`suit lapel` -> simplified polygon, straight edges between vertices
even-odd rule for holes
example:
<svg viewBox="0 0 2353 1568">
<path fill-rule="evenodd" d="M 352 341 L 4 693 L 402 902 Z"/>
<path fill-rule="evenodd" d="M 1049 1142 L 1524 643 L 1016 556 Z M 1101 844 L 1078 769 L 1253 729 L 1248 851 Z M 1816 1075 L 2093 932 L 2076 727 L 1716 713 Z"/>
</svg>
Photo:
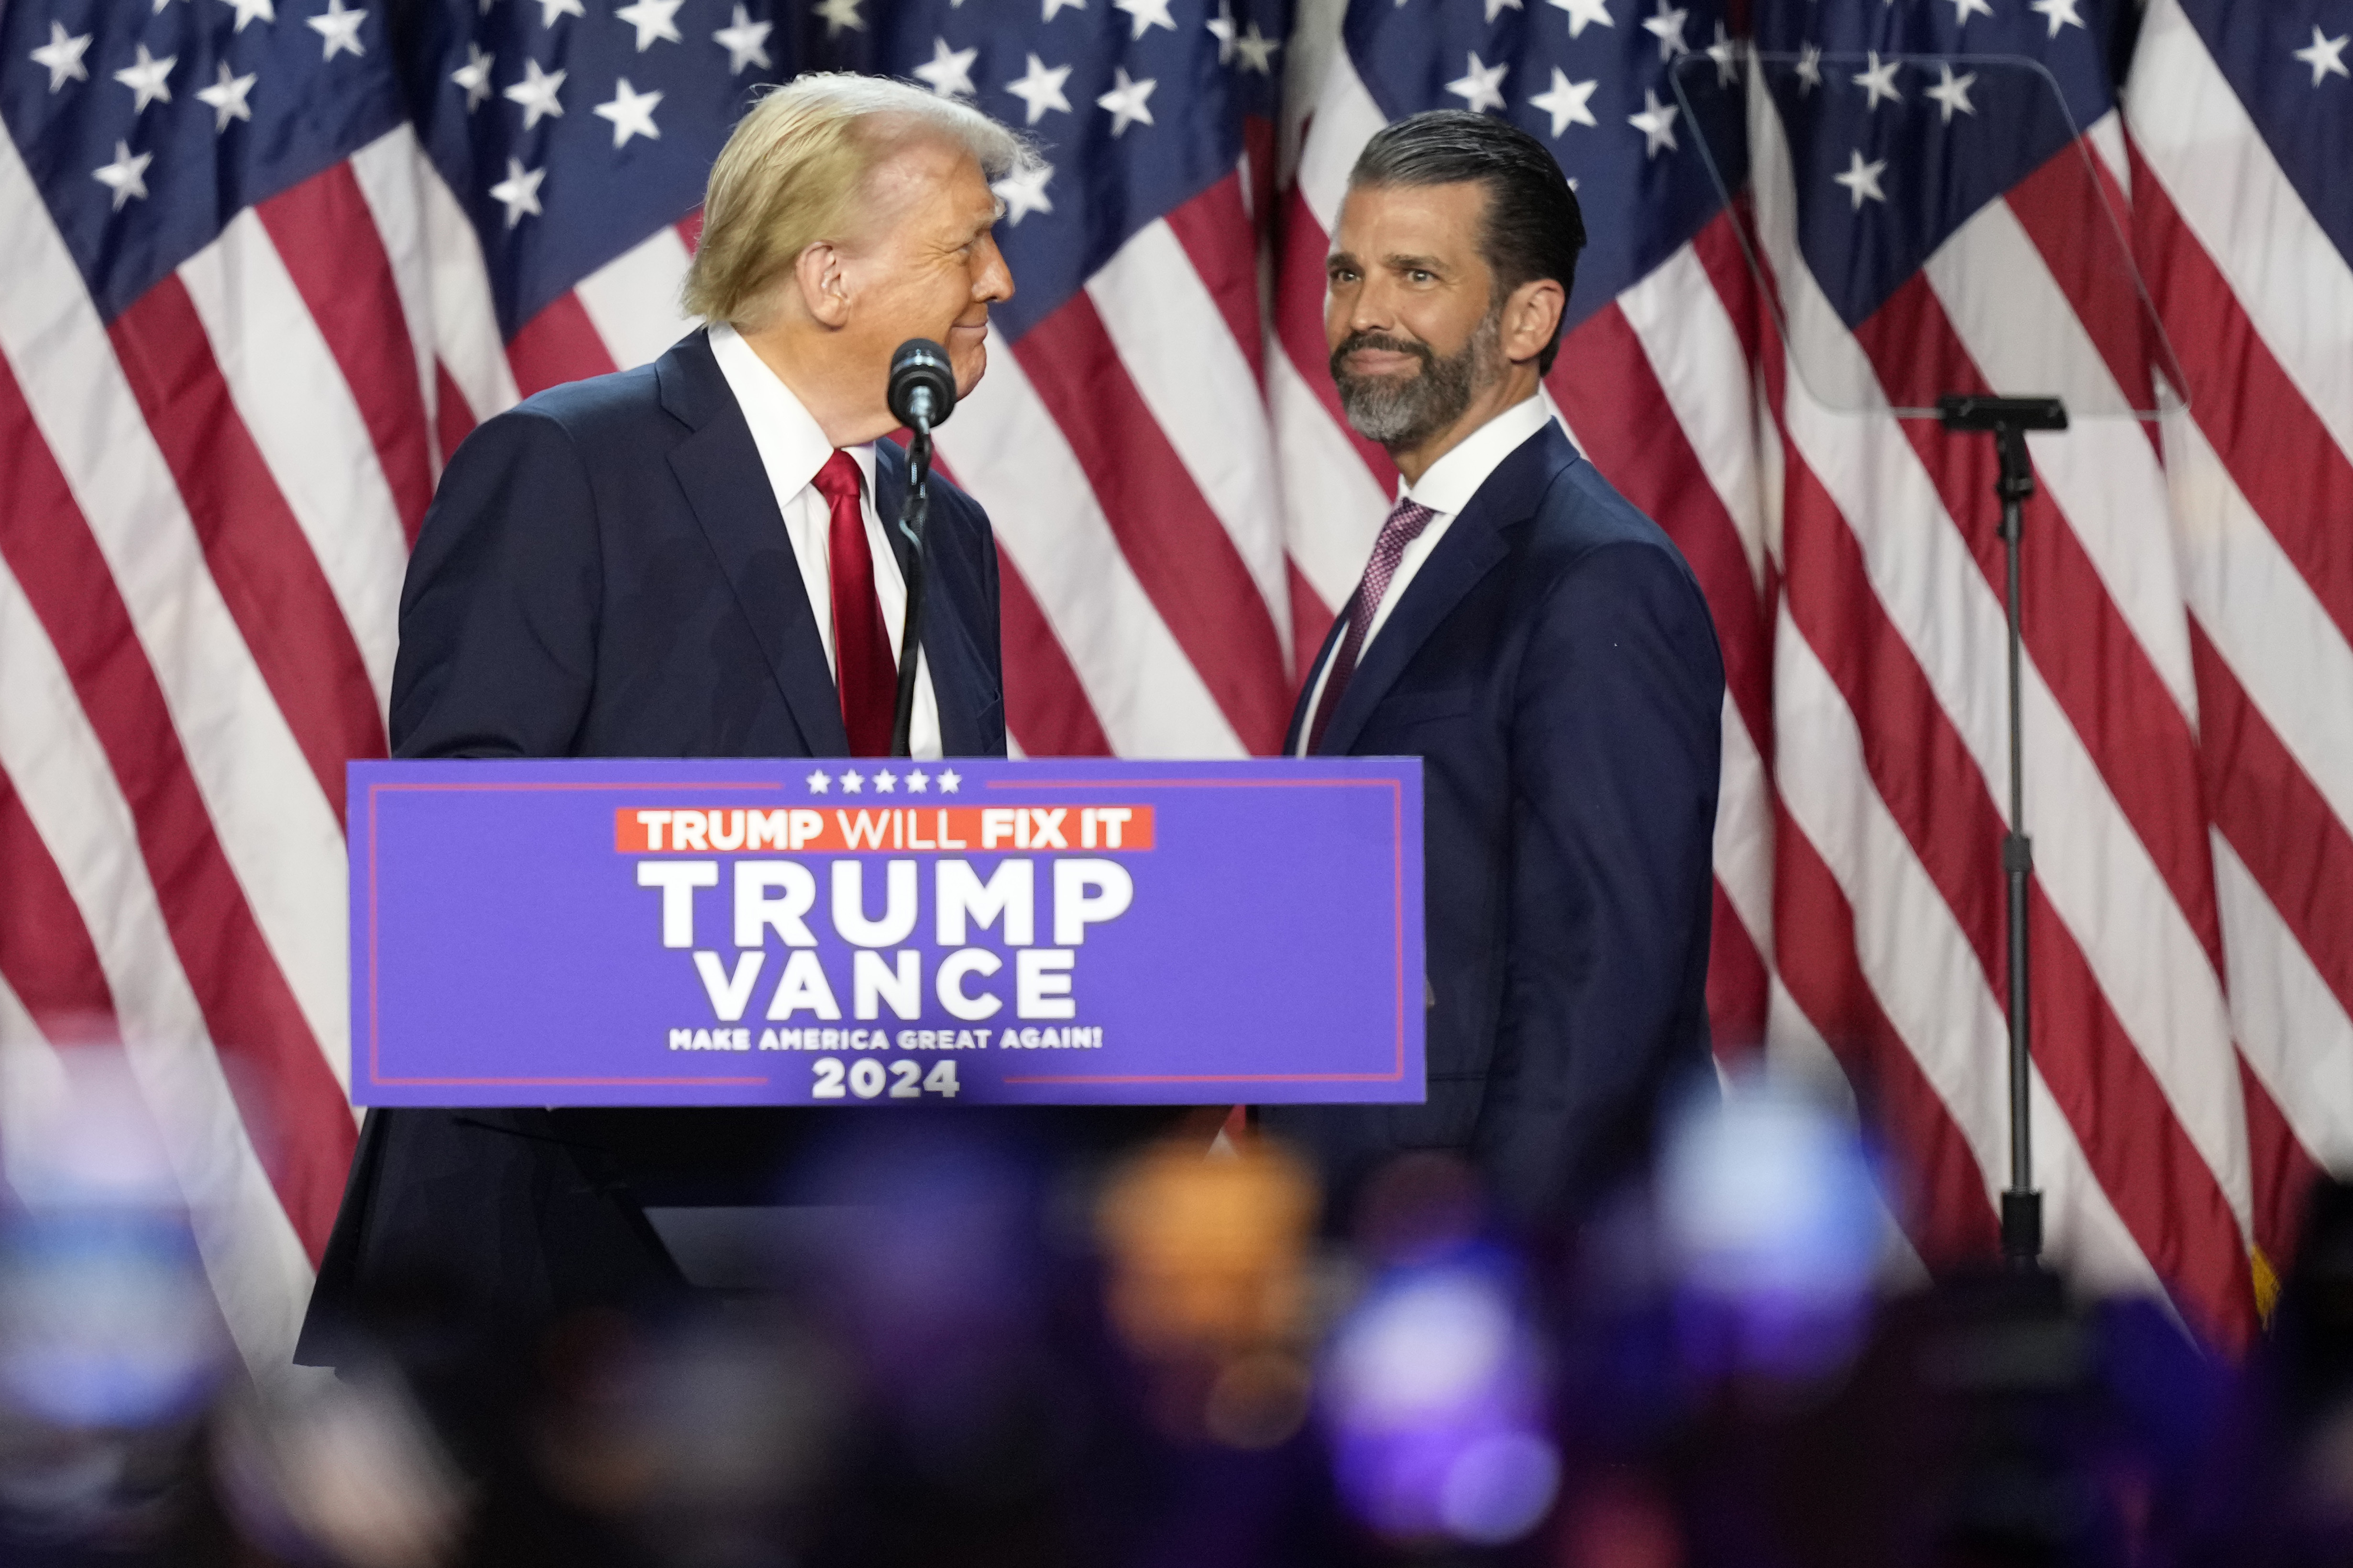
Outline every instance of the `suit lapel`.
<svg viewBox="0 0 2353 1568">
<path fill-rule="evenodd" d="M 1501 531 L 1531 517 L 1554 473 L 1577 457 L 1556 423 L 1549 423 L 1504 458 L 1453 521 L 1413 577 L 1370 643 L 1334 713 L 1318 754 L 1347 754 L 1378 703 L 1426 641 L 1471 589 L 1504 559 L 1508 551 Z"/>
<path fill-rule="evenodd" d="M 939 715 L 943 752 L 950 756 L 984 754 L 989 748 L 980 724 L 980 713 L 996 694 L 987 689 L 986 667 L 962 606 L 937 566 L 942 555 L 930 533 L 941 524 L 940 496 L 935 485 L 926 531 L 929 571 L 922 610 L 921 640 Z M 907 485 L 908 459 L 896 443 L 887 440 L 876 443 L 876 510 L 905 582 L 912 579 L 913 552 L 897 527 Z"/>
<path fill-rule="evenodd" d="M 786 535 L 774 491 L 747 424 L 702 333 L 698 331 L 665 354 L 656 368 L 665 407 L 694 430 L 670 453 L 670 464 L 730 583 L 805 743 L 812 756 L 847 756 L 849 742 L 821 639 Z"/>
</svg>

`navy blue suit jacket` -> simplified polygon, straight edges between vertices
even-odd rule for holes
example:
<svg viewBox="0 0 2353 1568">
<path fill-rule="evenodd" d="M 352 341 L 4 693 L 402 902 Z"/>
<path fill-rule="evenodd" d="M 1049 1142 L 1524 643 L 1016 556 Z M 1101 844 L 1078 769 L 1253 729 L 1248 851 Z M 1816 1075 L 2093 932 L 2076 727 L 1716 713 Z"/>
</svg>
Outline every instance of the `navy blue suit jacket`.
<svg viewBox="0 0 2353 1568">
<path fill-rule="evenodd" d="M 396 757 L 814 757 L 849 754 L 836 688 L 773 489 L 744 417 L 701 331 L 649 366 L 549 389 L 479 426 L 450 458 L 412 557 L 403 594 L 390 729 Z M 320 1275 L 297 1359 L 332 1360 L 342 1321 L 391 1294 L 424 1291 L 451 1307 L 522 1330 L 576 1306 L 627 1303 L 675 1280 L 635 1201 L 649 1179 L 763 1182 L 803 1112 L 649 1110 L 603 1112 L 377 1110 L 369 1116 Z M 949 755 L 1003 755 L 1005 748 L 996 552 L 987 515 L 969 497 L 934 477 L 929 515 L 923 646 Z M 904 454 L 885 441 L 877 445 L 877 510 L 894 520 L 907 483 Z"/>
<path fill-rule="evenodd" d="M 1724 679 L 1711 617 L 1692 572 L 1667 535 L 1617 492 L 1550 422 L 1499 464 L 1410 580 L 1341 697 L 1321 746 L 1323 753 L 1423 757 L 1429 1098 L 1422 1106 L 1269 1108 L 1262 1123 L 1313 1148 L 1345 1193 L 1381 1159 L 1412 1149 L 1449 1150 L 1472 1160 L 1520 1219 L 1560 1218 L 1641 1157 L 1662 1093 L 1709 1067 L 1705 993 Z M 1295 750 L 1307 710 L 1303 692 L 1285 752 Z"/>
</svg>

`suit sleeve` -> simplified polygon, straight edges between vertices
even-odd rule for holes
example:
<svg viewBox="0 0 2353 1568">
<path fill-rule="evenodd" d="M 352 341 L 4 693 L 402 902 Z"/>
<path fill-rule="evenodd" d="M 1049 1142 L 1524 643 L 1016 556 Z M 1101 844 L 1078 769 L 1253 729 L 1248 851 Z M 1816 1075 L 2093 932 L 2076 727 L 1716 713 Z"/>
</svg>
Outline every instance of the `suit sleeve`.
<svg viewBox="0 0 2353 1568">
<path fill-rule="evenodd" d="M 1661 1094 L 1684 1074 L 1704 1072 L 1708 1051 L 1704 991 L 1712 903 L 1712 843 L 1718 780 L 1724 676 L 1705 603 L 1678 560 L 1656 544 L 1624 542 L 1590 551 L 1556 584 L 1539 611 L 1515 694 L 1512 727 L 1513 844 L 1503 1012 L 1477 1137 L 1482 1163 L 1525 1219 L 1564 1215 L 1644 1152 Z"/>
<path fill-rule="evenodd" d="M 483 424 L 461 445 L 445 471 L 411 559 L 403 591 L 390 721 L 393 754 L 402 757 L 527 757 L 567 755 L 586 709 L 594 679 L 594 648 L 602 576 L 595 507 L 585 467 L 565 426 L 543 413 L 516 409 Z"/>
</svg>

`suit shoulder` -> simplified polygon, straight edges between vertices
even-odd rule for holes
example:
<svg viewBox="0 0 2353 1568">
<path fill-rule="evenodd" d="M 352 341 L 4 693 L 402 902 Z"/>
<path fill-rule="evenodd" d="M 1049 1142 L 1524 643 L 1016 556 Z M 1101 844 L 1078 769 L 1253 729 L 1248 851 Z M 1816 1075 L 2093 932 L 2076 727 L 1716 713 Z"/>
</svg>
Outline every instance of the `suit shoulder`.
<svg viewBox="0 0 2353 1568">
<path fill-rule="evenodd" d="M 1563 571 L 1599 552 L 1639 558 L 1652 552 L 1696 587 L 1696 580 L 1681 551 L 1665 531 L 1612 486 L 1581 453 L 1553 474 L 1535 511 L 1531 542 L 1537 554 Z"/>
<path fill-rule="evenodd" d="M 655 371 L 648 365 L 560 384 L 540 391 L 487 424 L 554 426 L 588 449 L 618 435 L 640 429 L 647 419 L 668 417 L 662 413 Z"/>
</svg>

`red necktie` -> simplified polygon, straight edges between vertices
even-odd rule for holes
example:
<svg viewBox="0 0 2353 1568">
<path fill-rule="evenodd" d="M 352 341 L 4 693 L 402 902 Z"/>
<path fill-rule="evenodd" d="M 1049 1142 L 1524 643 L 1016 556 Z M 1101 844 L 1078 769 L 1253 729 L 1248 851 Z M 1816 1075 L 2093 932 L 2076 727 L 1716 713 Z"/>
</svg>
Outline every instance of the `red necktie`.
<svg viewBox="0 0 2353 1568">
<path fill-rule="evenodd" d="M 852 756 L 884 756 L 890 752 L 896 700 L 897 674 L 875 587 L 874 566 L 860 506 L 860 473 L 849 453 L 837 449 L 812 480 L 829 503 L 828 556 L 839 697 Z"/>
<path fill-rule="evenodd" d="M 1418 537 L 1436 513 L 1419 503 L 1400 498 L 1380 532 L 1362 580 L 1345 610 L 1347 625 L 1312 718 L 1307 752 L 1317 752 L 1343 693 L 1354 674 L 1372 620 L 1401 561 L 1404 550 Z"/>
</svg>

